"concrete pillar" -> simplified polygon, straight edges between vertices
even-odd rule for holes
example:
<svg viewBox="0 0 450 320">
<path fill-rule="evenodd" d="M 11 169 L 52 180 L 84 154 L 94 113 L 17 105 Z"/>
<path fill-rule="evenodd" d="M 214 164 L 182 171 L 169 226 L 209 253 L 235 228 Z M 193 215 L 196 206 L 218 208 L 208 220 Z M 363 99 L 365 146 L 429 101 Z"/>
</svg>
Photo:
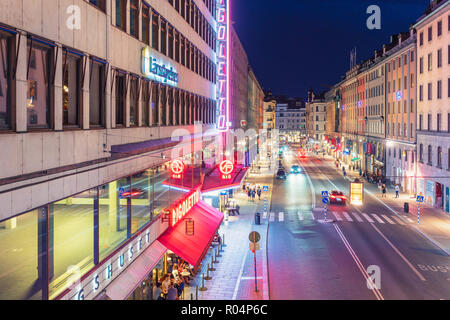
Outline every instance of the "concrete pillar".
<svg viewBox="0 0 450 320">
<path fill-rule="evenodd" d="M 17 62 L 16 77 L 16 116 L 15 118 L 16 122 L 15 126 L 17 132 L 27 132 L 27 80 L 28 50 L 26 34 L 25 32 L 22 32 L 16 36 L 16 49 L 19 44 L 19 37 L 21 33 L 20 45 Z"/>
</svg>

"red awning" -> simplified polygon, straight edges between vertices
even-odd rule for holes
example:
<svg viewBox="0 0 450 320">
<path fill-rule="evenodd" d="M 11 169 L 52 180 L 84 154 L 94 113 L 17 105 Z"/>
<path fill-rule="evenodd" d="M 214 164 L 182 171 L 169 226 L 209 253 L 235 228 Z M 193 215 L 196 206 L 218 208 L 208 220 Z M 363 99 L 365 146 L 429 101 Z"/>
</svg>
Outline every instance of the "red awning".
<svg viewBox="0 0 450 320">
<path fill-rule="evenodd" d="M 224 214 L 202 201 L 199 201 L 186 216 L 181 219 L 174 227 L 170 227 L 165 233 L 158 238 L 158 241 L 171 251 L 193 266 L 196 270 L 199 264 L 206 254 L 213 239 L 215 233 L 223 220 Z M 186 234 L 186 219 L 192 219 L 194 222 L 194 233 L 192 236 Z"/>
</svg>

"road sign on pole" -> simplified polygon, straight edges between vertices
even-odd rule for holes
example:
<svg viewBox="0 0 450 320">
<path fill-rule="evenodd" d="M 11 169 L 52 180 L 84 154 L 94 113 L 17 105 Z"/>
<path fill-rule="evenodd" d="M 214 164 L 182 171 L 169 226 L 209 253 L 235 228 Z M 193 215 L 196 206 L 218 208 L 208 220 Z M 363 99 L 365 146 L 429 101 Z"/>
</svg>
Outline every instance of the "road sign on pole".
<svg viewBox="0 0 450 320">
<path fill-rule="evenodd" d="M 256 251 L 259 250 L 259 243 L 258 243 L 260 239 L 261 238 L 259 233 L 255 231 L 254 231 L 249 234 L 250 246 L 250 251 L 251 249 L 254 255 L 254 266 L 255 288 L 255 292 L 258 292 L 257 285 L 257 277 L 256 258 Z"/>
<path fill-rule="evenodd" d="M 328 197 L 328 191 L 322 191 L 322 196 L 323 198 Z"/>
<path fill-rule="evenodd" d="M 264 192 L 268 192 L 269 190 L 269 186 L 263 186 L 263 190 Z"/>
</svg>

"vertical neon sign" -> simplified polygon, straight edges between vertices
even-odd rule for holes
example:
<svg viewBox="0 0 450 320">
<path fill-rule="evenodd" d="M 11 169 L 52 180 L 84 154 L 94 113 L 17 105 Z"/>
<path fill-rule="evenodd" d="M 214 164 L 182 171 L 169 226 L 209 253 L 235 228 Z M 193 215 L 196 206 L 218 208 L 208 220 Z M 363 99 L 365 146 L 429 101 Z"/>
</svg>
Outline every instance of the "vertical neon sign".
<svg viewBox="0 0 450 320">
<path fill-rule="evenodd" d="M 218 102 L 218 110 L 217 129 L 222 132 L 228 131 L 230 123 L 229 124 L 230 86 L 230 13 L 229 0 L 217 0 L 218 7 L 217 16 L 218 29 L 217 38 L 218 43 L 217 48 L 217 68 L 218 90 L 217 94 Z"/>
</svg>

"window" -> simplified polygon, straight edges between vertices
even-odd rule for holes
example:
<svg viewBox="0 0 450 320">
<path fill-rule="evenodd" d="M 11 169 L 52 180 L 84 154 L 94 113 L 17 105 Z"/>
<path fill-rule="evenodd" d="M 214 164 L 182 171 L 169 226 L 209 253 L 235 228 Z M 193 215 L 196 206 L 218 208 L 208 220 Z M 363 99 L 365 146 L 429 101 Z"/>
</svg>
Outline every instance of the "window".
<svg viewBox="0 0 450 320">
<path fill-rule="evenodd" d="M 437 167 L 442 168 L 442 148 L 439 146 L 438 145 L 437 152 Z"/>
<path fill-rule="evenodd" d="M 168 54 L 169 58 L 174 59 L 174 29 L 169 24 L 168 41 Z"/>
<path fill-rule="evenodd" d="M 428 71 L 431 71 L 432 69 L 432 53 L 428 54 Z"/>
<path fill-rule="evenodd" d="M 410 138 L 413 138 L 414 136 L 414 130 L 412 122 L 410 125 Z"/>
<path fill-rule="evenodd" d="M 450 169 L 450 147 L 448 150 L 448 169 Z"/>
<path fill-rule="evenodd" d="M 176 62 L 180 62 L 180 34 L 177 32 L 176 31 L 175 38 L 175 60 Z"/>
<path fill-rule="evenodd" d="M 174 100 L 173 89 L 168 87 L 167 89 L 168 99 L 167 98 L 168 104 L 168 125 L 174 125 L 174 120 L 173 122 L 174 114 Z"/>
<path fill-rule="evenodd" d="M 407 137 L 407 126 L 404 122 L 403 132 L 403 136 L 406 137 Z"/>
<path fill-rule="evenodd" d="M 419 161 L 423 162 L 423 144 L 420 144 L 419 147 Z"/>
<path fill-rule="evenodd" d="M 423 72 L 423 58 L 422 56 L 419 60 L 419 71 L 421 75 Z"/>
<path fill-rule="evenodd" d="M 419 131 L 423 131 L 422 130 L 423 116 L 424 115 L 419 115 Z"/>
<path fill-rule="evenodd" d="M 432 165 L 432 146 L 430 145 L 428 145 L 428 164 L 431 165 Z"/>
<path fill-rule="evenodd" d="M 449 132 L 450 134 L 450 113 L 448 113 L 448 117 L 446 118 L 448 118 L 447 125 L 447 132 Z"/>
<path fill-rule="evenodd" d="M 407 76 L 404 76 L 404 89 L 407 89 Z"/>
<path fill-rule="evenodd" d="M 441 99 L 442 97 L 442 82 L 443 81 L 439 80 L 437 82 L 437 99 Z"/>
<path fill-rule="evenodd" d="M 180 36 L 181 52 L 181 64 L 184 66 L 186 66 L 186 60 L 185 62 L 186 53 L 185 40 L 183 36 L 181 34 Z"/>
<path fill-rule="evenodd" d="M 160 103 L 160 111 L 161 119 L 160 123 L 162 126 L 166 126 L 167 124 L 167 109 L 166 111 L 167 105 L 167 96 L 168 98 L 167 87 L 165 86 L 161 86 L 160 89 L 161 98 Z"/>
<path fill-rule="evenodd" d="M 105 4 L 105 0 L 89 0 L 90 3 L 97 7 L 102 11 L 105 12 L 106 8 Z"/>
<path fill-rule="evenodd" d="M 419 36 L 419 41 L 421 47 L 423 44 L 424 36 L 422 31 Z"/>
<path fill-rule="evenodd" d="M 116 117 L 115 122 L 116 122 L 116 126 L 120 126 L 125 125 L 125 109 L 126 85 L 126 75 L 121 73 L 117 71 L 116 75 L 115 84 L 115 113 Z"/>
<path fill-rule="evenodd" d="M 414 83 L 415 79 L 414 74 L 411 74 L 410 77 L 410 88 L 414 88 Z"/>
<path fill-rule="evenodd" d="M 437 66 L 438 68 L 442 67 L 442 49 L 439 49 L 437 52 Z"/>
<path fill-rule="evenodd" d="M 437 35 L 438 37 L 442 35 L 442 21 L 438 21 L 437 26 Z"/>
<path fill-rule="evenodd" d="M 152 47 L 157 50 L 159 50 L 159 16 L 155 13 L 153 11 L 152 16 Z"/>
<path fill-rule="evenodd" d="M 423 101 L 423 87 L 421 84 L 419 87 L 419 101 Z"/>
<path fill-rule="evenodd" d="M 149 126 L 150 122 L 149 120 L 150 114 L 149 110 L 150 108 L 150 92 L 151 94 L 150 87 L 150 81 L 142 79 L 142 89 L 141 87 L 142 92 L 141 94 L 142 98 L 142 125 L 145 126 Z"/>
<path fill-rule="evenodd" d="M 431 25 L 428 29 L 428 42 L 432 41 L 432 28 Z"/>
<path fill-rule="evenodd" d="M 126 31 L 126 12 L 127 0 L 116 0 L 116 26 L 123 30 L 124 31 Z"/>
<path fill-rule="evenodd" d="M 150 45 L 150 9 L 143 1 L 142 3 L 142 41 L 148 45 Z"/>
<path fill-rule="evenodd" d="M 89 120 L 91 126 L 104 126 L 105 124 L 104 113 L 105 85 L 105 69 L 106 69 L 104 65 L 91 60 L 91 66 L 90 64 L 91 72 L 90 79 L 89 102 Z"/>
<path fill-rule="evenodd" d="M 441 115 L 439 112 L 437 115 L 437 132 L 440 132 L 441 130 Z"/>
<path fill-rule="evenodd" d="M 414 111 L 414 101 L 412 98 L 410 101 L 410 113 L 413 113 Z"/>
<path fill-rule="evenodd" d="M 412 62 L 414 62 L 414 51 L 411 51 L 410 60 Z"/>
<path fill-rule="evenodd" d="M 12 128 L 12 102 L 14 98 L 12 95 L 13 90 L 12 89 L 15 84 L 12 77 L 12 66 L 11 62 L 13 61 L 15 55 L 13 51 L 15 47 L 15 37 L 5 33 L 0 32 L 0 130 L 7 130 Z"/>
<path fill-rule="evenodd" d="M 138 109 L 139 87 L 139 79 L 133 76 L 130 81 L 130 118 L 129 120 L 130 126 L 134 126 L 138 125 Z"/>
<path fill-rule="evenodd" d="M 137 0 L 130 0 L 130 34 L 135 37 L 139 39 L 139 1 Z"/>
<path fill-rule="evenodd" d="M 79 55 L 71 54 L 66 50 L 63 55 L 63 86 L 62 91 L 63 95 L 63 126 L 81 126 L 82 96 L 82 80 L 81 69 L 83 58 Z"/>
<path fill-rule="evenodd" d="M 432 100 L 432 83 L 428 83 L 428 100 Z"/>
<path fill-rule="evenodd" d="M 431 131 L 432 129 L 432 115 L 430 114 L 428 114 L 428 131 Z"/>
<path fill-rule="evenodd" d="M 161 19 L 161 30 L 160 34 L 161 38 L 161 45 L 160 52 L 161 52 L 165 55 L 167 55 L 167 23 L 165 20 Z"/>
<path fill-rule="evenodd" d="M 151 125 L 154 126 L 158 126 L 159 124 L 159 85 L 155 83 L 152 83 L 152 89 L 151 87 L 152 93 L 152 102 L 151 107 L 152 117 L 152 121 Z"/>
<path fill-rule="evenodd" d="M 51 103 L 50 98 L 53 86 L 51 85 L 49 80 L 53 63 L 53 48 L 41 44 L 28 39 L 28 45 L 29 65 L 27 83 L 27 122 L 28 128 L 50 128 L 50 117 Z"/>
</svg>

